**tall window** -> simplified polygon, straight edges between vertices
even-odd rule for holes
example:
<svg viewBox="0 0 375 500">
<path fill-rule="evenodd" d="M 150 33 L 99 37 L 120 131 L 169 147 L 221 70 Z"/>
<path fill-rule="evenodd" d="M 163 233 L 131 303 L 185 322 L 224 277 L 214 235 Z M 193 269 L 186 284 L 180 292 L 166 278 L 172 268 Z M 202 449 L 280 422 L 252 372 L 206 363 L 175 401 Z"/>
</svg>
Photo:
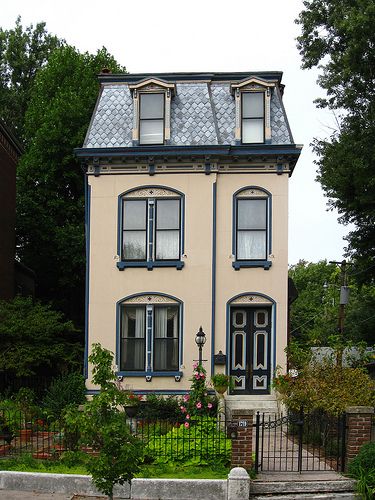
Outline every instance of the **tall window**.
<svg viewBox="0 0 375 500">
<path fill-rule="evenodd" d="M 264 92 L 242 92 L 242 143 L 264 143 Z"/>
<path fill-rule="evenodd" d="M 123 227 L 122 260 L 129 261 L 174 261 L 180 259 L 181 233 L 181 198 L 157 198 L 129 199 L 123 198 Z"/>
<path fill-rule="evenodd" d="M 270 219 L 271 195 L 260 188 L 246 188 L 234 194 L 234 230 L 233 241 L 235 258 L 236 262 L 241 261 L 266 261 L 270 250 Z"/>
<path fill-rule="evenodd" d="M 141 145 L 162 144 L 164 143 L 164 107 L 165 109 L 164 100 L 165 98 L 164 93 L 140 93 L 139 134 L 139 142 Z"/>
<path fill-rule="evenodd" d="M 131 305 L 123 304 L 121 308 L 121 330 L 120 353 L 120 371 L 157 372 L 179 371 L 179 305 Z"/>
</svg>

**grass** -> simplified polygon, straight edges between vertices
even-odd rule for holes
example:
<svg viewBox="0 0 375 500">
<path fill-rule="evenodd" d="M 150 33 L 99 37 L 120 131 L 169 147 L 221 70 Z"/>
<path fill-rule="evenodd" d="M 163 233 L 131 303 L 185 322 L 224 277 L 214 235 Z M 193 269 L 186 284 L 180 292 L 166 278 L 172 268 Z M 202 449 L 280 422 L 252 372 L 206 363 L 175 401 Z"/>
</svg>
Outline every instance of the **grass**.
<svg viewBox="0 0 375 500">
<path fill-rule="evenodd" d="M 195 465 L 186 466 L 170 464 L 159 464 L 157 465 L 143 465 L 140 472 L 136 477 L 145 478 L 164 478 L 187 479 L 226 479 L 230 469 L 223 466 Z M 81 463 L 70 459 L 65 459 L 55 461 L 34 459 L 29 453 L 24 455 L 7 459 L 0 459 L 0 470 L 47 473 L 70 474 L 80 474 L 87 475 L 88 473 L 83 461 Z"/>
</svg>

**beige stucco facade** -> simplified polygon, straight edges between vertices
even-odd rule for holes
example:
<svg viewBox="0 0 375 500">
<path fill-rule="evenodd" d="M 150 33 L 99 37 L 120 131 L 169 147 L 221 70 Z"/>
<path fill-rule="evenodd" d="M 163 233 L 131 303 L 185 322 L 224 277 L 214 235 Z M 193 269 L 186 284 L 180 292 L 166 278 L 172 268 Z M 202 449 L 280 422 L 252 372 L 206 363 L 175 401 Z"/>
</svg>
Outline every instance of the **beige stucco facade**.
<svg viewBox="0 0 375 500">
<path fill-rule="evenodd" d="M 227 305 L 233 298 L 241 294 L 261 294 L 271 298 L 274 302 L 272 313 L 272 369 L 277 365 L 285 366 L 285 348 L 287 340 L 287 246 L 288 174 L 264 173 L 217 173 L 207 175 L 203 173 L 163 174 L 152 176 L 145 174 L 113 174 L 87 177 L 91 192 L 90 209 L 90 247 L 89 314 L 89 345 L 97 342 L 116 354 L 117 344 L 116 304 L 127 297 L 136 294 L 150 294 L 155 292 L 179 298 L 183 305 L 183 320 L 182 329 L 183 357 L 180 369 L 183 375 L 178 382 L 174 376 L 153 377 L 149 383 L 145 377 L 123 377 L 122 386 L 140 391 L 183 391 L 189 388 L 193 361 L 197 359 L 196 333 L 200 325 L 208 336 L 203 353 L 208 374 L 212 372 L 212 355 L 221 351 L 228 354 Z M 144 268 L 130 268 L 120 271 L 115 264 L 119 261 L 118 249 L 118 197 L 127 190 L 151 186 L 173 188 L 185 195 L 183 268 L 154 268 L 151 272 Z M 233 197 L 236 192 L 249 186 L 256 186 L 266 190 L 272 195 L 272 207 L 270 235 L 272 239 L 272 253 L 268 256 L 273 265 L 268 271 L 263 268 L 242 268 L 237 271 L 232 267 Z M 214 346 L 212 340 L 213 310 L 215 330 Z M 215 371 L 223 371 L 224 366 L 217 366 Z M 94 390 L 89 376 L 88 388 Z M 216 217 L 216 231 L 212 228 Z"/>
</svg>

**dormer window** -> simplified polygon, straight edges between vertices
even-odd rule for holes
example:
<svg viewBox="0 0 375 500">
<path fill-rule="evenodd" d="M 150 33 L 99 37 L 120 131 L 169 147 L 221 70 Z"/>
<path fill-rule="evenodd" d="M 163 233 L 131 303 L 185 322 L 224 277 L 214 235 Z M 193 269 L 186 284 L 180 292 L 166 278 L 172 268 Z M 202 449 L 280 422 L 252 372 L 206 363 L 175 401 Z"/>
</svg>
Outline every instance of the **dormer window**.
<svg viewBox="0 0 375 500">
<path fill-rule="evenodd" d="M 160 144 L 164 144 L 164 128 L 165 130 L 164 120 L 165 98 L 164 93 L 139 93 L 140 103 L 139 128 L 139 141 L 140 145 Z"/>
<path fill-rule="evenodd" d="M 134 84 L 129 84 L 129 88 L 132 93 L 133 99 L 133 125 L 132 138 L 134 146 L 162 145 L 170 143 L 170 126 L 171 100 L 176 91 L 176 84 L 153 78 L 150 78 Z"/>
<path fill-rule="evenodd" d="M 262 144 L 271 142 L 270 107 L 272 89 L 275 87 L 275 82 L 258 78 L 253 77 L 231 84 L 230 88 L 235 100 L 236 113 L 235 134 L 236 144 Z"/>
<path fill-rule="evenodd" d="M 251 143 L 264 143 L 264 117 L 265 113 L 264 98 L 264 92 L 242 92 L 242 125 L 241 129 L 242 143 L 246 144 Z"/>
</svg>

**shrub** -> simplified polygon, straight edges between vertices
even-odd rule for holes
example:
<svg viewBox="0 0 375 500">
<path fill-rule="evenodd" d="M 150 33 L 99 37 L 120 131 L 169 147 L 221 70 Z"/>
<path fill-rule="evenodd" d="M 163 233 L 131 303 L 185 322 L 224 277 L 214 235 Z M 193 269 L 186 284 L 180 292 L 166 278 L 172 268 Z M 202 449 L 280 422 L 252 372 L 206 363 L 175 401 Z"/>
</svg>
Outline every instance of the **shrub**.
<svg viewBox="0 0 375 500">
<path fill-rule="evenodd" d="M 305 366 L 299 373 L 298 377 L 292 379 L 288 379 L 284 375 L 282 388 L 279 392 L 282 400 L 288 409 L 297 411 L 302 407 L 309 411 L 314 410 L 321 410 L 330 415 L 338 415 L 344 412 L 346 407 L 360 405 L 371 406 L 375 404 L 374 382 L 362 368 L 356 368 L 337 366 L 327 361 L 322 363 L 316 363 Z M 278 390 L 278 386 L 274 384 L 275 389 Z"/>
<path fill-rule="evenodd" d="M 80 442 L 98 452 L 98 456 L 88 456 L 87 468 L 92 476 L 95 486 L 105 494 L 112 498 L 115 483 L 123 484 L 130 481 L 139 470 L 139 465 L 143 457 L 143 446 L 141 441 L 132 435 L 130 427 L 126 423 L 123 409 L 128 399 L 127 395 L 117 387 L 115 374 L 112 368 L 113 354 L 99 345 L 94 343 L 89 360 L 93 365 L 93 383 L 100 385 L 100 392 L 93 397 L 92 401 L 86 403 L 84 410 L 81 415 L 71 413 L 69 419 L 74 426 L 78 424 L 81 437 Z"/>
<path fill-rule="evenodd" d="M 64 376 L 54 379 L 51 384 L 44 397 L 43 404 L 49 416 L 53 416 L 57 420 L 61 415 L 63 410 L 70 405 L 78 405 L 83 403 L 86 401 L 85 394 L 85 382 L 83 376 L 78 373 L 72 372 Z"/>
<path fill-rule="evenodd" d="M 141 404 L 139 408 L 138 417 L 150 420 L 162 420 L 179 421 L 184 419 L 181 416 L 180 403 L 179 399 L 173 396 L 167 397 L 159 396 L 155 394 L 148 394 L 145 400 Z"/>
<path fill-rule="evenodd" d="M 351 476 L 357 480 L 357 490 L 363 499 L 369 500 L 375 498 L 375 442 L 364 444 L 361 448 L 358 455 L 348 464 L 348 471 Z"/>
<path fill-rule="evenodd" d="M 156 463 L 182 463 L 186 465 L 203 464 L 217 464 L 226 465 L 230 461 L 231 451 L 231 440 L 227 439 L 225 433 L 218 428 L 216 419 L 206 416 L 197 416 L 191 418 L 189 426 L 183 425 L 175 426 L 167 433 L 163 435 L 153 435 L 146 448 L 146 453 L 154 457 Z"/>
</svg>

